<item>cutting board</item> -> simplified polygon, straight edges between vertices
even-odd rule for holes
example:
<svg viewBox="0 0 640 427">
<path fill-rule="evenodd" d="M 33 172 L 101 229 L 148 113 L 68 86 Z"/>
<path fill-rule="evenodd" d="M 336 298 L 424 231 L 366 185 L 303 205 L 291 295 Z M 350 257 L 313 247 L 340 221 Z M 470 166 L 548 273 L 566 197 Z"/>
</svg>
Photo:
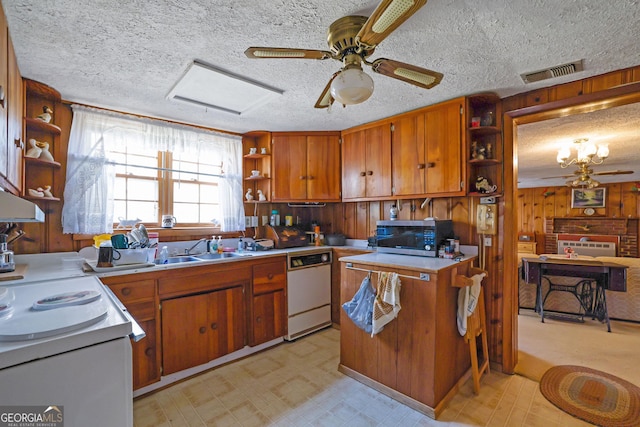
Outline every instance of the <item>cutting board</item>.
<svg viewBox="0 0 640 427">
<path fill-rule="evenodd" d="M 14 271 L 8 272 L 0 273 L 0 282 L 3 281 L 15 280 L 24 279 L 24 276 L 26 273 L 28 265 L 26 264 L 17 264 Z"/>
</svg>

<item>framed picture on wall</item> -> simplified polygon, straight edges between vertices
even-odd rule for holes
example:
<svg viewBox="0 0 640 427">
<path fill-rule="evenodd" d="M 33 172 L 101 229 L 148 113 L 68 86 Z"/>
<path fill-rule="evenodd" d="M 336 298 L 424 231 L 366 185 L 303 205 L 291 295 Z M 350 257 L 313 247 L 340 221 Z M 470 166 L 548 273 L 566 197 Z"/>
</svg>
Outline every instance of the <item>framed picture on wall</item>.
<svg viewBox="0 0 640 427">
<path fill-rule="evenodd" d="M 572 188 L 571 208 L 605 208 L 606 189 L 602 188 L 586 189 Z"/>
</svg>

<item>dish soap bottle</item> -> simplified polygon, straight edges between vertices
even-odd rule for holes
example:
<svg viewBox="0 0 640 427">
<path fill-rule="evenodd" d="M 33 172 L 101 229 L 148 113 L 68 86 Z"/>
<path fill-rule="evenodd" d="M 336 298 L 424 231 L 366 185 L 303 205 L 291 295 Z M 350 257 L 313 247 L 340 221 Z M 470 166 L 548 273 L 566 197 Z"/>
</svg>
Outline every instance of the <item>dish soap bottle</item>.
<svg viewBox="0 0 640 427">
<path fill-rule="evenodd" d="M 159 264 L 168 264 L 168 259 L 169 255 L 168 248 L 167 246 L 163 246 L 161 251 L 159 255 Z"/>
<path fill-rule="evenodd" d="M 223 249 L 223 245 L 221 241 L 221 236 L 218 236 L 217 239 L 217 252 L 218 254 L 222 254 L 224 252 Z"/>
</svg>

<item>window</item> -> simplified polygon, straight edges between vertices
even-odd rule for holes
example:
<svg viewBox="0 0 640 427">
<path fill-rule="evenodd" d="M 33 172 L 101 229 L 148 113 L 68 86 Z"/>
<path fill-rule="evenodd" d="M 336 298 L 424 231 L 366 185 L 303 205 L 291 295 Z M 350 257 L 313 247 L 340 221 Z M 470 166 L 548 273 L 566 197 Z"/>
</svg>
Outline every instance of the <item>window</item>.
<svg viewBox="0 0 640 427">
<path fill-rule="evenodd" d="M 119 219 L 139 219 L 147 223 L 160 224 L 161 216 L 167 213 L 175 216 L 181 226 L 193 226 L 212 225 L 213 219 L 225 231 L 244 230 L 244 218 L 242 176 L 242 149 L 240 137 L 157 120 L 145 119 L 73 105 L 74 116 L 70 136 L 63 210 L 63 232 L 68 233 L 98 233 L 111 232 Z"/>
</svg>

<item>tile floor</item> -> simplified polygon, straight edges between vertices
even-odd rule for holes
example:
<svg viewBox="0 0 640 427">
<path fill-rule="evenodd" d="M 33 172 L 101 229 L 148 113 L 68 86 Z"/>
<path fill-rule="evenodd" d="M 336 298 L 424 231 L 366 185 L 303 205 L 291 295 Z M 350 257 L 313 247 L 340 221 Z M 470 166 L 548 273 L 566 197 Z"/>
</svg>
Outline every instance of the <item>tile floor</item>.
<svg viewBox="0 0 640 427">
<path fill-rule="evenodd" d="M 517 375 L 511 376 L 493 372 L 482 378 L 481 393 L 476 397 L 472 391 L 471 380 L 467 382 L 436 421 L 367 387 L 337 371 L 339 360 L 339 331 L 329 328 L 291 343 L 286 343 L 239 361 L 215 369 L 134 401 L 134 427 L 196 426 L 395 426 L 559 426 L 566 427 L 590 425 L 568 415 L 553 406 L 540 394 L 538 383 Z"/>
</svg>

